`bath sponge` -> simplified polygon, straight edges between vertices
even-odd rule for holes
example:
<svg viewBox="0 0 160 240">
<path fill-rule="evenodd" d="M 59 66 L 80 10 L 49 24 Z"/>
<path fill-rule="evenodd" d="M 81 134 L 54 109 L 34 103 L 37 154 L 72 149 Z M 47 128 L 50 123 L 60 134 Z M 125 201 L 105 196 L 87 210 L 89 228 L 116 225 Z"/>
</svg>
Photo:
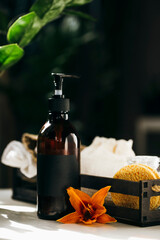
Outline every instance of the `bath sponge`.
<svg viewBox="0 0 160 240">
<path fill-rule="evenodd" d="M 131 181 L 135 181 L 137 182 L 143 180 L 151 180 L 160 178 L 158 172 L 147 166 L 142 164 L 132 164 L 134 165 L 129 165 L 122 168 L 114 175 L 114 178 L 119 179 L 127 180 Z M 139 198 L 138 196 L 134 196 L 116 193 L 111 193 L 112 199 L 115 205 L 125 207 L 136 209 L 139 209 Z M 155 196 L 150 198 L 150 209 L 152 210 L 157 208 L 160 204 L 160 196 Z"/>
</svg>

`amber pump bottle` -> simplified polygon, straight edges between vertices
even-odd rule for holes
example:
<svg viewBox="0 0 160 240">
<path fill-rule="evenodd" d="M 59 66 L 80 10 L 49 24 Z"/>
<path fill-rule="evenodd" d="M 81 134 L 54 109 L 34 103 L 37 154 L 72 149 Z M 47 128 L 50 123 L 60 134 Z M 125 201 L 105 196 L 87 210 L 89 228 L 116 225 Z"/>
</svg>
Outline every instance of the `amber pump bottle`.
<svg viewBox="0 0 160 240">
<path fill-rule="evenodd" d="M 53 74 L 55 88 L 53 96 L 49 100 L 49 115 L 48 120 L 41 129 L 38 137 L 37 154 L 37 190 L 38 194 L 37 198 L 37 205 L 38 209 L 37 214 L 39 218 L 44 219 L 51 219 L 56 220 L 59 218 L 72 211 L 69 201 L 66 189 L 71 186 L 75 188 L 80 188 L 80 140 L 75 130 L 71 124 L 68 119 L 69 105 L 69 99 L 65 98 L 62 92 L 63 79 L 67 77 L 74 77 L 69 75 L 59 74 Z"/>
</svg>

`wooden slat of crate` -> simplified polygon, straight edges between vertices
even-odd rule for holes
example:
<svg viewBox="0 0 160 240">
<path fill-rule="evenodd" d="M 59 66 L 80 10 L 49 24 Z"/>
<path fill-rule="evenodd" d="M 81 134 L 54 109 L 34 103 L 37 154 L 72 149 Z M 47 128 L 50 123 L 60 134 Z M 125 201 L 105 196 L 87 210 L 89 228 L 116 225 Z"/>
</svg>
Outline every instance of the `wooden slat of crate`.
<svg viewBox="0 0 160 240">
<path fill-rule="evenodd" d="M 113 192 L 127 194 L 137 196 L 139 196 L 139 182 L 128 181 L 119 179 L 108 178 L 92 176 L 88 175 L 81 175 L 81 186 L 83 187 L 95 189 L 99 189 L 106 186 L 111 186 L 110 192 Z"/>
</svg>

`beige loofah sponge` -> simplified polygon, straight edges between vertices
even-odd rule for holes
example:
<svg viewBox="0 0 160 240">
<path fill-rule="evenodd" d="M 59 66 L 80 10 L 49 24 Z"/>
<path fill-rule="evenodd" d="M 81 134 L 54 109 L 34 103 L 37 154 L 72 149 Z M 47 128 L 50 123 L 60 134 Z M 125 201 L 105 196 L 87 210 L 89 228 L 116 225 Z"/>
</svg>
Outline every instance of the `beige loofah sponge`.
<svg viewBox="0 0 160 240">
<path fill-rule="evenodd" d="M 132 164 L 134 165 L 129 165 L 122 168 L 114 175 L 114 178 L 119 179 L 134 181 L 139 182 L 137 181 L 146 180 L 151 180 L 160 178 L 158 172 L 147 166 L 142 164 Z M 128 195 L 116 193 L 111 193 L 112 199 L 115 205 L 120 206 L 137 209 L 139 209 L 139 197 L 135 196 Z M 160 204 L 160 196 L 154 196 L 156 197 L 151 197 L 150 202 L 150 209 L 152 210 L 157 208 Z"/>
</svg>

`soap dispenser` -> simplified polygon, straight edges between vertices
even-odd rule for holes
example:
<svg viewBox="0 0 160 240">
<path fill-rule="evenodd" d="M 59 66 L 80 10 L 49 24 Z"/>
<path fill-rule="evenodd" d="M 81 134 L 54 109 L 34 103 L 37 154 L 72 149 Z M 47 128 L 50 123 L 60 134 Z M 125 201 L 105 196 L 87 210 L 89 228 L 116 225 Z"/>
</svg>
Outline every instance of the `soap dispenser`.
<svg viewBox="0 0 160 240">
<path fill-rule="evenodd" d="M 37 152 L 37 208 L 38 206 L 37 214 L 39 218 L 44 219 L 51 219 L 56 220 L 61 217 L 70 212 L 73 211 L 70 204 L 66 189 L 71 186 L 75 188 L 80 188 L 80 140 L 74 128 L 70 122 L 68 118 L 68 113 L 70 109 L 70 103 L 68 98 L 63 95 L 63 79 L 71 77 L 77 77 L 63 74 L 53 73 L 55 89 L 52 97 L 48 99 L 49 107 L 49 113 L 48 120 L 41 129 L 38 137 Z"/>
</svg>

